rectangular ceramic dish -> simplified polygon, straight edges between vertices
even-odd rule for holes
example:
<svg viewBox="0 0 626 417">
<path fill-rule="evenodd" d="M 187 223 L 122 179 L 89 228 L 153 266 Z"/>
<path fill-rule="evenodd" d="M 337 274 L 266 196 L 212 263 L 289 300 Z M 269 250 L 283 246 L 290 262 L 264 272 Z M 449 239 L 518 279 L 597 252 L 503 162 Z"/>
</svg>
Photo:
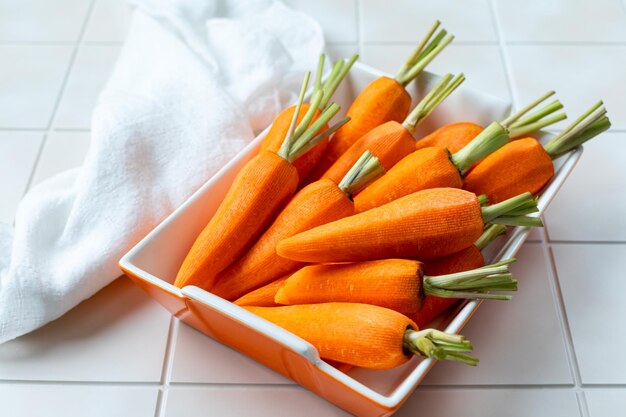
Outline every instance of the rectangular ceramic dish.
<svg viewBox="0 0 626 417">
<path fill-rule="evenodd" d="M 347 375 L 321 360 L 316 350 L 307 342 L 227 301 L 197 287 L 176 288 L 172 283 L 183 259 L 199 233 L 211 218 L 240 168 L 256 153 L 265 132 L 262 132 L 257 138 L 121 259 L 120 267 L 152 297 L 184 322 L 211 337 L 249 356 L 316 393 L 327 400 L 355 415 L 364 416 L 387 416 L 396 411 L 418 385 L 433 365 L 434 361 L 415 358 L 404 365 L 389 371 L 370 371 L 360 369 Z M 485 125 L 494 120 L 502 120 L 511 109 L 508 103 L 462 86 L 445 101 L 420 127 L 416 134 L 417 138 L 447 123 L 463 120 Z M 376 78 L 385 74 L 357 62 L 334 97 L 345 112 L 358 92 Z M 545 209 L 574 167 L 583 149 L 578 149 L 557 161 L 556 175 L 540 196 L 539 203 L 541 211 Z M 529 229 L 517 227 L 493 244 L 485 257 L 494 261 L 514 256 L 527 237 Z M 467 301 L 437 325 L 449 332 L 458 333 L 478 308 L 480 301 Z M 426 72 L 408 88 L 413 98 L 419 98 L 440 77 Z"/>
</svg>

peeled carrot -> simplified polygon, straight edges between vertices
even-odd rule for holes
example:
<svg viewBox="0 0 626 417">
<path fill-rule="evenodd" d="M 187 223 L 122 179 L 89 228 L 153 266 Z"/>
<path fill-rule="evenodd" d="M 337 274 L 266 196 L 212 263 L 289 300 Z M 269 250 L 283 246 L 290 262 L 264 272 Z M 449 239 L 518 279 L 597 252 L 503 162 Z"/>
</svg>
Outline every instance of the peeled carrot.
<svg viewBox="0 0 626 417">
<path fill-rule="evenodd" d="M 443 126 L 426 136 L 416 141 L 415 145 L 417 150 L 436 146 L 446 148 L 452 153 L 459 151 L 483 131 L 482 126 L 471 122 L 458 122 Z"/>
<path fill-rule="evenodd" d="M 316 81 L 313 93 L 314 94 L 318 91 L 323 91 L 323 97 L 314 116 L 314 121 L 324 109 L 339 85 L 350 69 L 358 57 L 356 53 L 349 61 L 339 60 L 336 62 L 330 75 L 322 84 L 321 77 L 324 67 L 325 55 L 321 54 L 319 62 L 316 77 Z M 296 106 L 294 105 L 282 111 L 275 119 L 268 133 L 261 144 L 260 151 L 267 150 L 277 152 L 280 148 L 290 126 Z M 309 151 L 300 157 L 296 159 L 293 163 L 297 170 L 301 183 L 317 163 L 323 154 L 328 144 L 328 138 L 325 138 Z M 304 113 L 308 112 L 310 105 L 309 103 L 302 103 L 301 112 L 298 118 L 297 123 L 304 117 Z M 326 130 L 327 126 L 321 129 Z"/>
<path fill-rule="evenodd" d="M 557 122 L 565 118 L 565 114 L 560 114 L 547 119 L 549 115 L 563 108 L 563 106 L 557 99 L 528 117 L 526 113 L 556 93 L 553 91 L 549 91 L 538 99 L 532 102 L 513 115 L 501 122 L 503 126 L 510 129 L 510 139 L 518 138 Z M 441 127 L 430 134 L 416 141 L 416 149 L 422 149 L 428 147 L 436 146 L 446 148 L 452 153 L 456 153 L 464 147 L 483 131 L 480 125 L 470 122 L 459 122 L 449 124 Z"/>
<path fill-rule="evenodd" d="M 362 212 L 389 202 L 401 197 L 427 188 L 440 187 L 462 188 L 463 176 L 478 162 L 507 143 L 511 135 L 519 134 L 517 130 L 509 130 L 505 127 L 506 121 L 501 122 L 493 122 L 465 145 L 452 154 L 441 147 L 435 147 L 419 149 L 405 157 L 394 166 L 390 168 L 387 174 L 369 186 L 354 198 L 357 212 Z M 564 114 L 544 120 L 542 118 L 561 108 L 562 104 L 557 101 L 524 119 L 523 129 L 525 133 L 529 132 L 530 124 L 524 121 L 533 119 L 532 127 L 544 127 L 565 117 Z M 523 109 L 524 114 L 532 109 L 539 102 L 535 101 Z M 513 116 L 517 120 L 523 115 L 519 113 Z M 545 100 L 546 96 L 540 99 Z M 550 111 L 546 112 L 547 107 Z"/>
<path fill-rule="evenodd" d="M 610 128 L 611 124 L 606 114 L 606 110 L 600 101 L 590 109 L 577 120 L 544 146 L 531 137 L 514 141 L 506 145 L 487 157 L 467 174 L 464 184 L 464 189 L 487 195 L 490 201 L 495 202 L 503 201 L 513 195 L 523 192 L 528 192 L 536 194 L 550 181 L 554 174 L 553 160 Z"/>
<path fill-rule="evenodd" d="M 451 74 L 447 74 L 437 84 L 411 112 L 403 122 L 389 121 L 373 129 L 350 146 L 333 164 L 323 175 L 323 178 L 328 178 L 334 181 L 340 180 L 364 150 L 369 150 L 379 159 L 386 170 L 390 170 L 395 164 L 415 150 L 413 134 L 417 125 L 425 118 L 463 82 L 465 78 L 462 74 L 453 79 Z"/>
<path fill-rule="evenodd" d="M 300 268 L 303 263 L 279 257 L 276 253 L 276 246 L 281 240 L 310 229 L 354 214 L 354 206 L 351 195 L 384 173 L 379 161 L 368 152 L 365 152 L 347 176 L 338 184 L 327 179 L 323 179 L 310 184 L 297 193 L 259 240 L 239 259 L 218 275 L 216 285 L 210 290 L 216 295 L 232 300 Z"/>
<path fill-rule="evenodd" d="M 278 254 L 283 257 L 304 262 L 326 263 L 331 262 L 354 262 L 377 259 L 397 258 L 430 259 L 448 255 L 470 246 L 482 234 L 484 223 L 541 226 L 541 220 L 536 217 L 528 217 L 524 215 L 537 211 L 536 202 L 530 194 L 524 194 L 495 205 L 482 207 L 476 195 L 462 190 L 450 188 L 434 188 L 408 195 L 385 205 L 304 232 L 280 242 L 277 248 Z"/>
<path fill-rule="evenodd" d="M 233 303 L 240 306 L 248 306 L 269 307 L 280 306 L 275 301 L 275 296 L 280 287 L 282 286 L 289 276 L 286 276 L 278 279 L 270 283 L 248 293 L 235 300 Z"/>
<path fill-rule="evenodd" d="M 457 273 L 438 276 L 426 276 L 421 262 L 407 259 L 385 259 L 356 263 L 317 265 L 306 266 L 289 277 L 276 293 L 275 302 L 283 305 L 310 304 L 332 302 L 352 302 L 376 305 L 404 313 L 416 313 L 422 308 L 425 295 L 434 295 L 447 298 L 478 298 L 506 300 L 512 298 L 507 295 L 485 293 L 485 291 L 496 290 L 517 291 L 517 281 L 513 280 L 507 266 L 486 267 Z"/>
<path fill-rule="evenodd" d="M 348 110 L 346 115 L 351 118 L 351 122 L 337 131 L 318 164 L 308 177 L 307 182 L 311 182 L 321 178 L 324 173 L 332 166 L 335 161 L 351 147 L 353 143 L 376 127 L 390 121 L 401 122 L 408 115 L 411 103 L 411 98 L 405 87 L 421 73 L 424 68 L 455 38 L 442 29 L 432 38 L 440 24 L 437 20 L 431 29 L 399 71 L 394 79 L 384 76 L 378 78 L 361 91 Z M 366 148 L 365 148 L 358 152 L 357 158 Z M 344 175 L 338 175 L 337 181 Z"/>
<path fill-rule="evenodd" d="M 241 255 L 258 237 L 275 215 L 289 200 L 298 185 L 298 174 L 291 162 L 314 146 L 336 127 L 318 135 L 319 129 L 338 112 L 339 108 L 336 104 L 331 105 L 316 121 L 311 123 L 313 114 L 308 112 L 296 129 L 295 119 L 299 112 L 310 74 L 306 73 L 298 104 L 290 129 L 278 154 L 268 151 L 262 152 L 248 162 L 238 174 L 215 214 L 199 235 L 184 260 L 175 280 L 176 286 L 196 285 L 210 290 L 218 273 Z M 316 107 L 322 95 L 317 93 L 314 102 Z"/>
<path fill-rule="evenodd" d="M 247 310 L 279 326 L 311 343 L 318 351 L 322 358 L 356 366 L 373 369 L 388 369 L 401 365 L 410 359 L 412 354 L 425 357 L 433 357 L 440 360 L 452 360 L 476 366 L 478 360 L 458 352 L 471 352 L 472 346 L 463 336 L 447 334 L 433 329 L 418 330 L 416 324 L 400 313 L 381 307 L 366 304 L 346 303 L 326 303 L 321 304 L 274 307 L 243 307 Z"/>
<path fill-rule="evenodd" d="M 499 236 L 506 232 L 506 227 L 502 225 L 490 224 L 485 230 L 479 239 L 472 245 L 467 248 L 453 254 L 440 258 L 431 259 L 426 261 L 423 266 L 424 272 L 429 275 L 434 276 L 463 272 L 482 267 L 485 265 L 485 260 L 480 249 L 483 249 Z M 459 299 L 439 297 L 432 295 L 426 295 L 421 309 L 416 314 L 408 314 L 408 317 L 415 321 L 421 328 L 438 316 L 453 305 Z"/>
</svg>

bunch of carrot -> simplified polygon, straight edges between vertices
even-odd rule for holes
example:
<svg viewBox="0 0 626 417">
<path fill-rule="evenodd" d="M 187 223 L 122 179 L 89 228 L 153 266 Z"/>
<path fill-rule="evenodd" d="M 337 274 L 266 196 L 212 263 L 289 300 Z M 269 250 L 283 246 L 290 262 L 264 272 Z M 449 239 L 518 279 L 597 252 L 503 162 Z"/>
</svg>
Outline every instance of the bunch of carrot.
<svg viewBox="0 0 626 417">
<path fill-rule="evenodd" d="M 551 161 L 609 128 L 610 124 L 601 101 L 544 146 L 528 135 L 565 118 L 559 100 L 535 109 L 555 92 L 549 92 L 506 119 L 484 127 L 465 121 L 443 126 L 422 139 L 414 139 L 415 128 L 463 82 L 464 76 L 444 75 L 410 112 L 411 99 L 405 88 L 454 39 L 436 22 L 394 79 L 382 76 L 359 93 L 343 120 L 327 127 L 340 108 L 329 100 L 358 57 L 338 61 L 323 81 L 325 56 L 321 56 L 309 100 L 304 100 L 310 74 L 306 74 L 297 104 L 284 110 L 276 119 L 262 143 L 260 153 L 244 166 L 212 219 L 201 232 L 183 262 L 175 280 L 176 286 L 198 285 L 306 339 L 318 349 L 321 357 L 335 362 L 381 370 L 399 365 L 415 355 L 475 365 L 478 360 L 466 355 L 473 347 L 461 336 L 447 334 L 433 329 L 419 330 L 461 298 L 507 300 L 512 296 L 501 291 L 517 291 L 517 282 L 507 269 L 513 258 L 487 266 L 481 250 L 506 231 L 506 226 L 542 227 L 535 196 L 548 183 L 555 171 Z"/>
</svg>

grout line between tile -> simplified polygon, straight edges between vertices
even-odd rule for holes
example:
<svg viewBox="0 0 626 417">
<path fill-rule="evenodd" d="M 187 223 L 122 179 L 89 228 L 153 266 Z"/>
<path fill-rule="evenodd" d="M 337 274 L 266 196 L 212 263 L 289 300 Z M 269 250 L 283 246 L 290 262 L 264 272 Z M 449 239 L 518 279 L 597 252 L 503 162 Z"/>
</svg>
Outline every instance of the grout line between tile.
<svg viewBox="0 0 626 417">
<path fill-rule="evenodd" d="M 155 387 L 159 386 L 159 382 L 145 382 L 123 381 L 71 381 L 49 380 L 26 380 L 2 379 L 0 381 L 0 385 L 50 385 L 73 386 L 98 386 L 115 387 L 119 386 L 132 387 Z"/>
<path fill-rule="evenodd" d="M 175 345 L 178 333 L 180 322 L 176 317 L 172 316 L 170 322 L 165 352 L 159 389 L 155 411 L 155 417 L 165 417 L 165 408 L 169 391 L 171 376 L 173 365 L 173 358 L 175 351 Z"/>
<path fill-rule="evenodd" d="M 64 95 L 67 84 L 75 64 L 78 53 L 83 42 L 89 21 L 93 12 L 96 0 L 90 0 L 86 15 L 80 30 L 79 36 L 77 42 L 73 43 L 74 48 L 71 56 L 58 94 L 55 103 L 52 113 L 50 117 L 46 131 L 38 149 L 33 166 L 24 191 L 24 195 L 31 188 L 34 177 L 49 135 L 53 130 L 56 117 L 59 106 Z"/>
<path fill-rule="evenodd" d="M 363 57 L 364 51 L 364 38 L 363 34 L 364 32 L 362 11 L 363 7 L 360 0 L 354 0 L 355 2 L 356 15 L 355 16 L 356 20 L 357 32 L 357 43 L 360 56 Z"/>
<path fill-rule="evenodd" d="M 500 56 L 504 70 L 510 97 L 514 109 L 518 107 L 519 101 L 515 90 L 513 87 L 513 75 L 511 66 L 508 58 L 508 54 L 505 46 L 503 34 L 497 14 L 496 6 L 493 0 L 489 0 L 489 7 L 491 14 L 492 21 L 496 29 L 496 33 L 500 52 Z"/>
<path fill-rule="evenodd" d="M 588 240 L 583 241 L 579 240 L 561 240 L 549 239 L 549 244 L 570 245 L 622 245 L 626 244 L 626 241 L 617 240 L 613 241 L 608 241 L 594 240 L 596 241 Z"/>
<path fill-rule="evenodd" d="M 451 46 L 497 46 L 499 42 L 495 41 L 475 41 L 459 40 L 455 39 Z M 365 41 L 363 42 L 365 45 L 378 46 L 391 46 L 406 45 L 415 46 L 417 41 Z"/>
<path fill-rule="evenodd" d="M 588 417 L 589 413 L 582 385 L 582 378 L 576 354 L 571 330 L 564 303 L 563 295 L 558 277 L 558 273 L 547 231 L 541 229 L 542 239 L 542 246 L 544 257 L 548 266 L 548 274 L 553 295 L 557 308 L 557 314 L 562 332 L 562 336 L 564 339 L 565 349 L 571 373 L 574 380 L 575 387 L 574 388 L 582 417 Z"/>
</svg>

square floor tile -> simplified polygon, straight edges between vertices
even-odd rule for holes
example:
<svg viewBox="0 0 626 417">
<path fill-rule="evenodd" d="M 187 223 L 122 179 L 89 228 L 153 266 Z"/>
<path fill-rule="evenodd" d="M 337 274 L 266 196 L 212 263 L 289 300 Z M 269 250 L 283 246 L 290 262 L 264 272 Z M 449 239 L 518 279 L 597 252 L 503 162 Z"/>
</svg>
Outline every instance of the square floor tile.
<svg viewBox="0 0 626 417">
<path fill-rule="evenodd" d="M 90 19 L 87 26 L 84 41 L 87 42 L 124 42 L 131 21 L 132 9 L 127 0 L 96 0 Z"/>
<path fill-rule="evenodd" d="M 584 390 L 590 417 L 622 417 L 626 408 L 626 389 L 614 388 L 616 389 L 590 389 Z"/>
<path fill-rule="evenodd" d="M 49 132 L 35 171 L 32 183 L 34 185 L 56 174 L 66 170 L 80 166 L 83 162 L 89 147 L 90 139 L 90 132 L 63 132 Z"/>
<path fill-rule="evenodd" d="M 593 384 L 626 383 L 626 362 L 619 359 L 623 353 L 623 347 L 626 343 L 626 334 L 624 327 L 625 312 L 623 295 L 626 291 L 626 281 L 624 277 L 623 263 L 626 258 L 626 245 L 618 244 L 613 245 L 597 244 L 554 244 L 552 248 L 578 363 L 583 384 Z"/>
<path fill-rule="evenodd" d="M 626 150 L 626 133 L 617 133 L 607 132 L 594 139 L 586 145 L 580 161 L 546 212 L 546 217 L 549 224 L 549 235 L 552 240 L 594 241 L 626 241 L 626 173 L 626 166 L 622 156 Z"/>
<path fill-rule="evenodd" d="M 141 289 L 126 278 L 120 278 L 57 320 L 31 333 L 0 345 L 0 379 L 25 380 L 80 381 L 123 381 L 156 382 L 160 381 L 170 319 L 170 314 L 145 294 Z"/>
<path fill-rule="evenodd" d="M 66 86 L 55 121 L 55 128 L 77 128 L 88 129 L 91 125 L 91 115 L 100 93 L 104 87 L 110 75 L 117 60 L 121 47 L 117 46 L 93 45 L 87 45 L 81 47 Z"/>
<path fill-rule="evenodd" d="M 613 42 L 626 40 L 626 9 L 620 0 L 579 0 L 575 1 L 561 0 L 529 0 L 521 2 L 506 0 L 495 0 L 495 6 L 496 14 L 500 19 L 503 36 L 506 41 L 524 42 L 528 41 L 567 42 Z"/>
<path fill-rule="evenodd" d="M 67 46 L 0 45 L 0 111 L 0 128 L 47 128 L 54 110 L 69 63 L 73 47 Z"/>
<path fill-rule="evenodd" d="M 18 204 L 26 190 L 30 176 L 34 166 L 44 134 L 43 132 L 0 131 L 0 180 L 0 213 L 0 222 L 7 223 L 12 223 Z"/>
<path fill-rule="evenodd" d="M 257 417 L 290 417 L 294 416 L 303 417 L 346 417 L 350 415 L 309 391 L 301 387 L 254 387 L 217 387 L 171 388 L 168 394 L 165 417 L 176 417 L 180 416 L 191 417 L 221 416 L 244 417 L 252 416 Z"/>
<path fill-rule="evenodd" d="M 449 389 L 422 389 L 418 388 L 415 392 L 398 412 L 393 416 L 402 417 L 417 416 L 440 417 L 462 416 L 469 417 L 579 417 L 580 414 L 575 392 L 571 390 L 551 389 L 544 390 L 536 389 L 468 389 L 459 390 Z"/>
<path fill-rule="evenodd" d="M 77 41 L 89 8 L 90 0 L 85 0 L 0 0 L 0 41 L 40 41 L 44 42 L 59 41 Z"/>
<path fill-rule="evenodd" d="M 513 294 L 513 301 L 484 301 L 462 332 L 474 345 L 474 355 L 482 360 L 476 368 L 448 362 L 438 363 L 425 379 L 424 384 L 466 385 L 517 384 L 572 384 L 563 338 L 549 280 L 548 270 L 541 245 L 533 244 L 526 244 L 517 256 L 518 262 L 510 268 L 515 277 L 519 282 L 519 291 Z"/>
<path fill-rule="evenodd" d="M 0 404 L 2 404 L 2 415 L 9 417 L 54 417 L 58 416 L 69 417 L 110 417 L 115 416 L 150 417 L 154 416 L 158 391 L 158 387 L 110 386 L 94 386 L 38 384 L 1 384 L 0 389 Z"/>
<path fill-rule="evenodd" d="M 440 74 L 451 73 L 456 75 L 462 72 L 466 75 L 465 86 L 496 96 L 505 100 L 511 100 L 499 48 L 498 46 L 469 45 L 450 45 L 428 66 L 427 70 Z M 415 47 L 411 45 L 377 45 L 365 44 L 362 56 L 362 61 L 372 66 L 383 70 L 395 75 L 402 64 Z"/>
<path fill-rule="evenodd" d="M 319 0 L 315 1 L 301 0 L 285 0 L 285 3 L 295 9 L 306 13 L 317 21 L 322 28 L 325 38 L 327 42 L 355 42 L 358 40 L 357 25 L 357 0 Z"/>
<path fill-rule="evenodd" d="M 548 90 L 556 90 L 559 97 L 564 104 L 571 120 L 562 122 L 554 126 L 565 127 L 600 99 L 604 100 L 610 118 L 615 129 L 626 129 L 626 96 L 623 92 L 623 78 L 626 65 L 626 46 L 542 45 L 544 46 L 510 45 L 507 47 L 513 76 L 514 86 L 521 104 L 529 102 Z"/>
<path fill-rule="evenodd" d="M 408 42 L 416 46 L 432 25 L 434 21 L 438 19 L 442 22 L 442 26 L 455 36 L 457 41 L 464 42 L 497 42 L 496 33 L 488 0 L 449 0 L 427 1 L 395 0 L 380 1 L 376 0 L 361 0 L 362 35 L 365 42 Z"/>
<path fill-rule="evenodd" d="M 177 338 L 175 342 L 171 380 L 173 382 L 211 383 L 238 384 L 246 383 L 261 384 L 294 384 L 290 380 L 248 357 L 210 338 L 187 325 L 180 323 Z"/>
</svg>

